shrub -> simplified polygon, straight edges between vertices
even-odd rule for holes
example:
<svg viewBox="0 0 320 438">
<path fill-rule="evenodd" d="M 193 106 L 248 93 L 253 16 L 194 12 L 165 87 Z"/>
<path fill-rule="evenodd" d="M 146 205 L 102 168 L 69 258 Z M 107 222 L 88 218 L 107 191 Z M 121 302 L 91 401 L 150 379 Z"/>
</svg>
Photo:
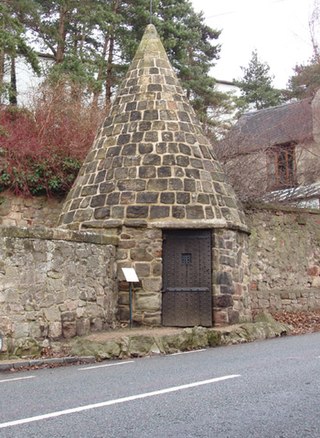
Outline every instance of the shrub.
<svg viewBox="0 0 320 438">
<path fill-rule="evenodd" d="M 33 109 L 21 109 L 14 107 L 6 106 L 0 107 L 0 190 L 8 189 L 19 195 L 35 195 L 60 196 L 65 194 L 71 187 L 92 142 L 101 117 L 87 105 L 69 99 L 63 87 L 52 89 L 43 86 L 35 101 Z"/>
</svg>

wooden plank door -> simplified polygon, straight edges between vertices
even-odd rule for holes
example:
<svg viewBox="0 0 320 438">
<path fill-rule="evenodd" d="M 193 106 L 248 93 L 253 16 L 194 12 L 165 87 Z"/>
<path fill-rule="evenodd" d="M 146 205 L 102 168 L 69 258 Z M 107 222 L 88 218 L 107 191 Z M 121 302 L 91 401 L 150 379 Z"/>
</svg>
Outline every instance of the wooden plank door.
<svg viewBox="0 0 320 438">
<path fill-rule="evenodd" d="M 205 230 L 169 230 L 164 232 L 163 249 L 163 282 L 162 305 L 162 324 L 165 326 L 177 326 L 184 327 L 200 325 L 203 326 L 212 326 L 212 310 L 211 273 L 212 269 L 211 256 L 211 231 Z"/>
</svg>

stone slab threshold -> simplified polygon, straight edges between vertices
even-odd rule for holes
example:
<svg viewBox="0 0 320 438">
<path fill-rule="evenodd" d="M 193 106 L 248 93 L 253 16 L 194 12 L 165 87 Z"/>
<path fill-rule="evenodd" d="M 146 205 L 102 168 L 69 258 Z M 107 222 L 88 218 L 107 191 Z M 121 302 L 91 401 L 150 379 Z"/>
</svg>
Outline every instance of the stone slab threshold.
<svg viewBox="0 0 320 438">
<path fill-rule="evenodd" d="M 155 328 L 143 327 L 121 329 L 113 331 L 102 332 L 52 343 L 52 352 L 58 356 L 51 358 L 25 358 L 0 361 L 0 371 L 12 371 L 23 369 L 59 366 L 99 362 L 105 360 L 117 360 L 156 355 L 169 354 L 200 349 L 237 344 L 278 337 L 290 334 L 290 327 L 274 320 L 269 314 L 264 313 L 257 316 L 254 323 L 247 323 L 224 327 L 207 328 L 203 327 L 183 328 L 159 327 Z M 58 357 L 61 351 L 66 352 L 67 356 Z"/>
</svg>

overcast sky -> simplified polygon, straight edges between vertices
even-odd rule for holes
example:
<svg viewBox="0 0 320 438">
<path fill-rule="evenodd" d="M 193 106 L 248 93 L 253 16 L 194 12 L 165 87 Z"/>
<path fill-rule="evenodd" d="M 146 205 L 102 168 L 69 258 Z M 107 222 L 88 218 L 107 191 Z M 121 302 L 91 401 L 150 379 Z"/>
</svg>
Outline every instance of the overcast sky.
<svg viewBox="0 0 320 438">
<path fill-rule="evenodd" d="M 312 55 L 312 49 L 309 26 L 310 17 L 314 7 L 314 0 L 192 0 L 195 11 L 204 11 L 206 23 L 215 29 L 223 30 L 218 41 L 222 46 L 220 57 L 211 74 L 217 79 L 229 80 L 238 79 L 243 75 L 240 66 L 248 67 L 252 51 L 256 49 L 260 60 L 269 64 L 271 73 L 275 76 L 274 83 L 276 87 L 285 87 L 289 78 L 292 74 L 293 68 L 297 63 L 306 63 Z"/>
<path fill-rule="evenodd" d="M 241 78 L 242 74 L 240 66 L 247 67 L 250 60 L 252 51 L 256 48 L 260 60 L 269 64 L 271 73 L 275 76 L 274 85 L 279 88 L 286 87 L 289 78 L 293 72 L 293 67 L 298 63 L 306 63 L 312 55 L 312 49 L 309 26 L 310 17 L 316 0 L 191 0 L 196 11 L 203 11 L 206 23 L 215 29 L 222 31 L 218 41 L 222 46 L 220 57 L 212 71 L 212 75 L 217 79 L 233 81 L 231 80 Z M 21 71 L 19 75 L 19 88 L 22 92 L 26 86 L 26 72 Z M 29 70 L 24 65 L 20 70 Z M 33 83 L 29 76 L 28 84 Z"/>
</svg>

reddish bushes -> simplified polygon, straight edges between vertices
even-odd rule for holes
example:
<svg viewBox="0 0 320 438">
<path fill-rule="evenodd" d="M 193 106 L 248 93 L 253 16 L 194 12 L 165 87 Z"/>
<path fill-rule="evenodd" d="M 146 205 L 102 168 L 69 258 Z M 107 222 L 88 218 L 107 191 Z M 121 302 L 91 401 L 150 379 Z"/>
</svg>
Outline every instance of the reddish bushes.
<svg viewBox="0 0 320 438">
<path fill-rule="evenodd" d="M 33 110 L 20 109 L 6 106 L 0 108 L 0 190 L 9 189 L 19 195 L 63 195 L 69 190 L 77 174 L 83 160 L 93 140 L 97 128 L 101 118 L 87 106 L 67 98 L 62 87 L 52 90 L 47 88 L 36 101 Z"/>
</svg>

